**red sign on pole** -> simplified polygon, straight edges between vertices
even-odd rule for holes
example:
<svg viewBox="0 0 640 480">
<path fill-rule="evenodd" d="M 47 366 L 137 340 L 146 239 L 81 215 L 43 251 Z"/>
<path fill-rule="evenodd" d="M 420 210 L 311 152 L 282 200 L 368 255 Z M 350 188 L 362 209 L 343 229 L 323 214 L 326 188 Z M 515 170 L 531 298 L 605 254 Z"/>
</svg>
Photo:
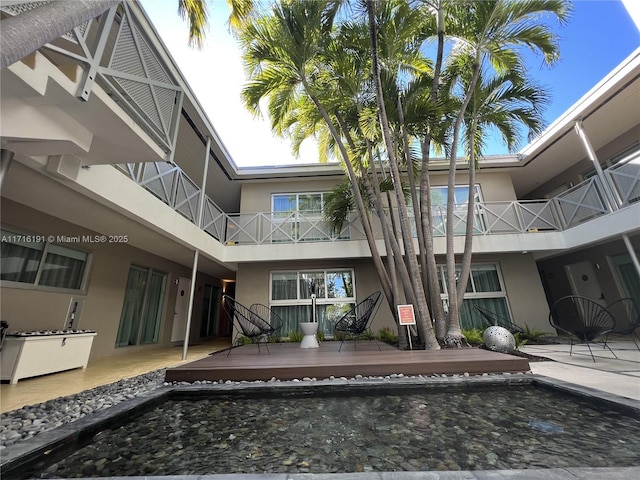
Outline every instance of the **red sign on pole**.
<svg viewBox="0 0 640 480">
<path fill-rule="evenodd" d="M 406 305 L 397 305 L 398 312 L 398 316 L 400 325 L 412 325 L 416 324 L 414 310 L 413 305 L 410 304 Z"/>
</svg>

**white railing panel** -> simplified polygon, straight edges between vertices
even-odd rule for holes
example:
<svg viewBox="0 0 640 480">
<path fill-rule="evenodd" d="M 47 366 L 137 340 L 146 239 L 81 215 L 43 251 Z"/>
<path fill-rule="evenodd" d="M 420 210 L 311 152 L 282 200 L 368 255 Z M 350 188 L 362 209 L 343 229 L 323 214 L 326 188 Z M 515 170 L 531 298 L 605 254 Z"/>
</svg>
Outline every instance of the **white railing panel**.
<svg viewBox="0 0 640 480">
<path fill-rule="evenodd" d="M 200 190 L 198 187 L 184 172 L 180 171 L 176 178 L 176 188 L 172 206 L 177 211 L 183 215 L 192 222 L 196 223 L 198 216 L 198 210 L 200 194 Z"/>
<path fill-rule="evenodd" d="M 585 221 L 607 213 L 609 212 L 604 199 L 604 193 L 597 177 L 593 177 L 563 193 L 554 198 L 560 215 L 565 228 L 569 228 Z"/>
<path fill-rule="evenodd" d="M 223 241 L 225 237 L 225 229 L 227 218 L 225 213 L 208 197 L 205 198 L 202 229 L 205 231 L 218 241 Z"/>
<path fill-rule="evenodd" d="M 606 173 L 618 197 L 621 206 L 626 206 L 636 202 L 640 201 L 640 155 L 628 161 L 621 162 L 606 170 Z"/>
<path fill-rule="evenodd" d="M 165 162 L 144 163 L 144 165 L 139 184 L 151 192 L 168 205 L 172 205 L 172 201 L 175 184 L 175 178 L 179 170 L 178 167 Z"/>
</svg>

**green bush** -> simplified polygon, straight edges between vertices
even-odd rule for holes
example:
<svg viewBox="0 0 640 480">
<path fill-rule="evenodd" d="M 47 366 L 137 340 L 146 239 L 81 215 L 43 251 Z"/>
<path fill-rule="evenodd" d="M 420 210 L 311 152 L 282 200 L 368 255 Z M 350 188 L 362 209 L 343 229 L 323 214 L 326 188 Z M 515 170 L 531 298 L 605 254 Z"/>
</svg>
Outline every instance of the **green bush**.
<svg viewBox="0 0 640 480">
<path fill-rule="evenodd" d="M 465 337 L 470 345 L 480 345 L 484 344 L 483 336 L 484 330 L 476 328 L 470 329 L 463 329 L 462 332 Z"/>
<path fill-rule="evenodd" d="M 381 328 L 376 336 L 378 340 L 390 343 L 396 343 L 398 340 L 397 334 L 387 327 L 382 327 L 384 328 Z"/>
<path fill-rule="evenodd" d="M 325 341 L 325 333 L 322 331 L 318 331 L 316 337 L 317 335 L 317 338 L 318 342 L 322 342 Z"/>
<path fill-rule="evenodd" d="M 520 332 L 516 334 L 521 338 L 519 339 L 525 343 L 529 342 L 536 343 L 543 337 L 548 333 L 544 331 L 536 328 L 530 328 L 525 322 L 524 332 Z M 518 339 L 515 340 L 518 342 Z"/>
<path fill-rule="evenodd" d="M 302 332 L 295 330 L 296 331 L 293 330 L 289 332 L 288 337 L 290 342 L 301 342 L 303 337 L 304 336 Z"/>
</svg>

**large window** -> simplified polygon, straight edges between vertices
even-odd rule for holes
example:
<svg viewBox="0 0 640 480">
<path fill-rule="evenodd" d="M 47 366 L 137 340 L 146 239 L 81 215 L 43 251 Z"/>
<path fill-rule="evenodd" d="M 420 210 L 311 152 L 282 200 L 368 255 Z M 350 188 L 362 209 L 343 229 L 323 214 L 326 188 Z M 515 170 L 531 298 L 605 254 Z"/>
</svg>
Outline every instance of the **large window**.
<svg viewBox="0 0 640 480">
<path fill-rule="evenodd" d="M 460 323 L 462 328 L 483 328 L 484 320 L 473 307 L 475 304 L 500 316 L 511 321 L 507 299 L 498 265 L 494 264 L 477 264 L 471 266 L 471 271 L 463 303 L 460 309 Z M 446 279 L 446 267 L 438 266 L 440 288 L 442 293 L 442 299 L 446 310 L 448 310 L 448 295 Z M 459 269 L 456 269 L 456 277 L 459 273 Z"/>
<path fill-rule="evenodd" d="M 273 223 L 272 242 L 319 241 L 326 240 L 331 237 L 330 232 L 323 218 L 324 192 L 313 192 L 311 193 L 272 194 L 272 209 Z M 340 233 L 340 238 L 349 239 L 348 229 Z"/>
<path fill-rule="evenodd" d="M 430 188 L 432 207 L 432 228 L 435 236 L 444 236 L 446 232 L 446 216 L 447 196 L 448 186 L 436 186 Z M 454 216 L 454 235 L 465 235 L 469 187 L 468 185 L 455 186 L 454 199 L 455 199 Z M 485 230 L 482 215 L 474 214 L 474 233 L 479 233 Z M 474 185 L 474 201 L 477 205 L 482 202 L 481 192 L 479 185 Z M 413 218 L 413 207 L 409 203 L 408 208 L 410 217 Z M 412 227 L 413 235 L 416 236 L 416 230 L 415 223 L 412 219 Z"/>
<path fill-rule="evenodd" d="M 354 274 L 352 269 L 333 269 L 331 270 L 285 271 L 271 273 L 271 308 L 282 317 L 284 324 L 282 330 L 282 335 L 287 337 L 290 331 L 299 331 L 299 323 L 312 321 L 311 296 L 312 288 L 316 293 L 316 318 L 319 324 L 319 331 L 332 336 L 335 323 L 355 304 Z"/>
<path fill-rule="evenodd" d="M 444 235 L 446 231 L 446 216 L 447 194 L 448 188 L 444 186 L 431 187 L 431 196 L 433 212 L 432 221 L 432 225 L 434 233 Z M 456 186 L 454 194 L 455 201 L 454 214 L 454 235 L 461 235 L 465 233 L 469 190 L 469 185 Z M 474 215 L 474 233 L 478 233 L 482 231 L 482 218 L 478 215 Z M 475 192 L 474 199 L 475 204 L 482 202 L 479 185 L 475 185 L 474 190 Z"/>
<path fill-rule="evenodd" d="M 129 272 L 123 306 L 116 343 L 118 347 L 124 346 L 154 343 L 158 341 L 163 309 L 167 274 L 165 273 L 131 265 Z"/>
<path fill-rule="evenodd" d="M 1 251 L 0 280 L 40 286 L 74 290 L 81 290 L 88 259 L 88 253 L 72 248 L 51 243 L 45 236 L 23 234 L 3 229 L 0 231 L 1 239 Z"/>
</svg>

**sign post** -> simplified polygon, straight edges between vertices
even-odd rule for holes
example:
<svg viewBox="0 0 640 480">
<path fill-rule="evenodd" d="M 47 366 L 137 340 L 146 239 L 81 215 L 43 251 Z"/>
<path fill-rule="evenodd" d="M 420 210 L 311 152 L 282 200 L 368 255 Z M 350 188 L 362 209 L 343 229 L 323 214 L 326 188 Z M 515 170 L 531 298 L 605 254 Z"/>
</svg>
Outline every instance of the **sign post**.
<svg viewBox="0 0 640 480">
<path fill-rule="evenodd" d="M 400 325 L 405 325 L 407 329 L 407 334 L 409 341 L 410 348 L 412 351 L 412 344 L 411 335 L 409 327 L 411 325 L 415 325 L 416 323 L 413 305 L 411 303 L 406 305 L 399 305 L 397 306 L 399 322 Z"/>
</svg>

